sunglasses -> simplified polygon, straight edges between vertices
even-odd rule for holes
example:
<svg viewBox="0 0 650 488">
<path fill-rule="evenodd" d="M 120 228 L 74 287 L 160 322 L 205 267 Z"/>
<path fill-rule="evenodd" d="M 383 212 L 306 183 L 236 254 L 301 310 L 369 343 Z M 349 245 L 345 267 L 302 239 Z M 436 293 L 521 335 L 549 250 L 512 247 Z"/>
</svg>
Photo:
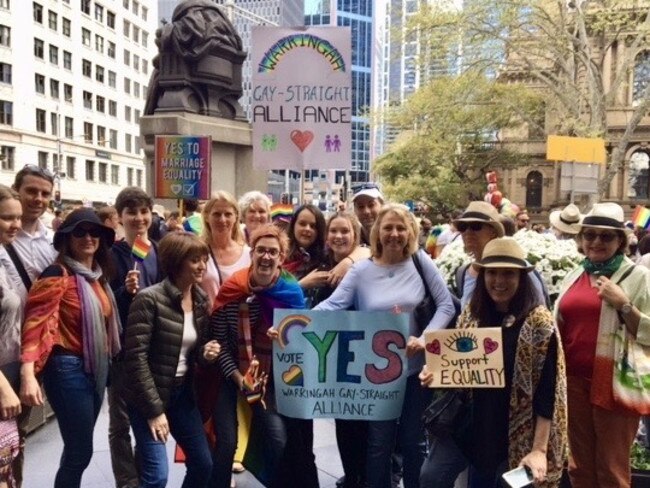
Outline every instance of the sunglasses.
<svg viewBox="0 0 650 488">
<path fill-rule="evenodd" d="M 280 252 L 280 250 L 276 248 L 254 247 L 254 251 L 257 256 L 262 257 L 268 254 L 271 258 L 275 258 L 279 256 Z"/>
<path fill-rule="evenodd" d="M 88 229 L 86 228 L 77 227 L 72 230 L 71 235 L 76 238 L 82 238 L 89 234 L 93 238 L 97 238 L 101 237 L 102 232 L 100 228 L 94 227 Z"/>
<path fill-rule="evenodd" d="M 19 171 L 24 175 L 32 175 L 39 176 L 47 180 L 51 183 L 55 182 L 54 181 L 54 175 L 49 169 L 41 167 L 37 165 L 31 164 L 27 164 Z"/>
<path fill-rule="evenodd" d="M 363 190 L 376 189 L 380 190 L 379 189 L 379 187 L 376 183 L 368 182 L 369 183 L 365 183 L 353 186 L 353 193 L 357 193 Z"/>
<path fill-rule="evenodd" d="M 462 233 L 468 230 L 475 232 L 481 231 L 485 224 L 484 224 L 480 222 L 459 222 L 456 226 L 457 230 Z"/>
<path fill-rule="evenodd" d="M 611 243 L 620 236 L 614 232 L 605 232 L 601 233 L 590 231 L 586 231 L 582 234 L 582 238 L 586 241 L 590 242 L 595 241 L 598 237 L 602 243 Z"/>
</svg>

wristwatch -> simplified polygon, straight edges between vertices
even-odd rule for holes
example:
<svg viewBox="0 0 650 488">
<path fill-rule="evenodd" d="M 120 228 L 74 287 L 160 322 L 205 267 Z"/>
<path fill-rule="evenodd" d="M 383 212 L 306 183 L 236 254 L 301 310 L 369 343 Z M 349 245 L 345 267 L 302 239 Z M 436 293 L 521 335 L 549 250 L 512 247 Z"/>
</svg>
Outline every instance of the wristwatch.
<svg viewBox="0 0 650 488">
<path fill-rule="evenodd" d="M 623 316 L 627 315 L 631 313 L 634 307 L 632 303 L 631 302 L 627 302 L 621 307 L 620 311 Z"/>
</svg>

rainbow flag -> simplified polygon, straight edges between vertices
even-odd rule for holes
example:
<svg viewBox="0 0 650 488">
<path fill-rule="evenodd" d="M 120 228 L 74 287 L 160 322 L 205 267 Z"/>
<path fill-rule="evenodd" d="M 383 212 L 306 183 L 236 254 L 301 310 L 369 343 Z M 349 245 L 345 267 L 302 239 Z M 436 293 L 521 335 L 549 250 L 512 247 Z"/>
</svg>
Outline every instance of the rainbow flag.
<svg viewBox="0 0 650 488">
<path fill-rule="evenodd" d="M 134 242 L 132 249 L 132 255 L 134 259 L 140 262 L 144 261 L 150 250 L 151 244 L 146 242 L 139 236 L 137 236 Z"/>
<path fill-rule="evenodd" d="M 271 206 L 271 218 L 273 222 L 280 220 L 287 222 L 290 221 L 293 214 L 293 205 L 287 204 L 278 203 Z"/>
<path fill-rule="evenodd" d="M 650 209 L 646 208 L 647 207 L 641 205 L 637 205 L 632 215 L 631 219 L 635 226 L 635 227 L 639 227 L 647 229 L 650 223 Z"/>
</svg>

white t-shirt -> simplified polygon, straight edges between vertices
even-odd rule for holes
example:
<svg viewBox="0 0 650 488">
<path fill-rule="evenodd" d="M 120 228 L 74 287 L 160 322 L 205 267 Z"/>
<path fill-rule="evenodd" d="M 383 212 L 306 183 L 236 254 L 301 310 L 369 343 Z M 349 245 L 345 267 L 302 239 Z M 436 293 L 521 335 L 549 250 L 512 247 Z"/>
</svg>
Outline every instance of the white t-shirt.
<svg viewBox="0 0 650 488">
<path fill-rule="evenodd" d="M 219 273 L 217 269 L 213 258 L 209 257 L 206 271 L 200 286 L 207 293 L 211 310 L 214 299 L 218 293 L 219 288 L 221 284 L 219 280 Z M 242 253 L 236 262 L 227 266 L 219 265 L 219 270 L 224 281 L 237 271 L 241 269 L 246 268 L 251 264 L 250 254 L 251 250 L 250 246 L 244 245 Z"/>
<path fill-rule="evenodd" d="M 197 340 L 197 333 L 195 327 L 194 328 L 193 312 L 184 312 L 184 317 L 183 334 L 181 348 L 179 355 L 179 359 L 176 372 L 176 377 L 182 377 L 187 373 L 188 367 L 188 352 L 195 344 Z"/>
</svg>

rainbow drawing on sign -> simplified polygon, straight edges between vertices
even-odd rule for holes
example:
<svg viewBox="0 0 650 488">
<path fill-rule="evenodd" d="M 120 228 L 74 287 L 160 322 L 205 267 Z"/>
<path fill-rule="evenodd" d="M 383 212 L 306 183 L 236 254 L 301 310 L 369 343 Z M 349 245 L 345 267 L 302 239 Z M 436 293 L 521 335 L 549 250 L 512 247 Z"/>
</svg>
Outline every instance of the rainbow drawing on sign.
<svg viewBox="0 0 650 488">
<path fill-rule="evenodd" d="M 328 41 L 312 34 L 302 33 L 297 33 L 279 39 L 270 49 L 265 52 L 262 59 L 258 65 L 258 73 L 264 73 L 274 71 L 283 56 L 294 49 L 304 47 L 314 50 L 325 58 L 331 66 L 333 71 L 346 72 L 345 62 L 341 53 Z"/>
<path fill-rule="evenodd" d="M 280 323 L 277 328 L 278 334 L 278 342 L 280 346 L 284 349 L 289 342 L 288 335 L 290 330 L 295 327 L 304 328 L 310 323 L 311 319 L 304 315 L 289 315 L 283 319 Z"/>
<path fill-rule="evenodd" d="M 290 386 L 304 386 L 303 372 L 300 366 L 294 364 L 290 366 L 290 368 L 282 374 L 282 378 L 285 383 Z"/>
</svg>

